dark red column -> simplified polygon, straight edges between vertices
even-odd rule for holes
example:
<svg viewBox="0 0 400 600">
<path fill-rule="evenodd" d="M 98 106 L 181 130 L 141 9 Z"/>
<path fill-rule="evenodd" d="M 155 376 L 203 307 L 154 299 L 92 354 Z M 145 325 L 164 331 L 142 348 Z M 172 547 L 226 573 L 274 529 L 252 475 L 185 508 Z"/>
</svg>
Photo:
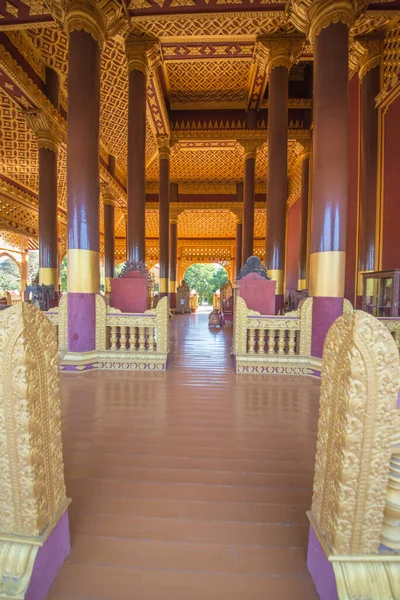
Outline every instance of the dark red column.
<svg viewBox="0 0 400 600">
<path fill-rule="evenodd" d="M 169 297 L 171 309 L 176 309 L 177 276 L 177 252 L 178 230 L 178 216 L 176 212 L 170 214 L 170 238 L 169 261 Z M 178 188 L 178 184 L 174 183 L 171 183 L 170 188 L 170 200 L 171 204 L 175 204 L 179 201 Z"/>
<path fill-rule="evenodd" d="M 309 189 L 309 171 L 310 165 L 309 154 L 306 154 L 303 159 L 302 164 L 301 198 L 301 220 L 300 243 L 299 259 L 298 280 L 298 289 L 301 290 L 307 289 L 307 244 L 308 222 Z"/>
<path fill-rule="evenodd" d="M 268 160 L 267 189 L 267 220 L 265 265 L 271 278 L 276 281 L 276 300 L 275 305 L 276 313 L 283 309 L 284 299 L 285 236 L 286 228 L 286 205 L 288 192 L 287 187 L 287 151 L 288 107 L 288 80 L 289 66 L 276 66 L 270 70 L 268 89 Z"/>
<path fill-rule="evenodd" d="M 243 143 L 245 151 L 244 154 L 244 171 L 243 194 L 243 218 L 242 241 L 242 264 L 245 264 L 248 258 L 253 255 L 254 247 L 254 219 L 255 197 L 255 167 L 256 155 L 258 146 L 257 142 L 247 141 Z"/>
<path fill-rule="evenodd" d="M 111 292 L 111 279 L 114 275 L 115 259 L 115 201 L 112 193 L 107 186 L 102 190 L 102 192 L 104 215 L 104 267 L 105 287 L 105 291 L 107 294 Z"/>
<path fill-rule="evenodd" d="M 82 18 L 81 7 L 72 2 L 72 7 L 66 16 L 65 25 L 69 35 L 68 70 L 68 116 L 67 139 L 67 197 L 68 241 L 68 351 L 81 353 L 95 350 L 95 297 L 100 288 L 99 233 L 99 197 L 100 193 L 99 156 L 100 71 L 101 45 L 104 40 L 103 33 L 105 24 L 102 16 L 93 5 L 85 7 L 93 18 L 87 19 L 87 26 L 92 33 L 81 29 Z"/>
<path fill-rule="evenodd" d="M 170 195 L 170 153 L 169 140 L 168 136 L 158 136 L 159 152 L 159 169 L 160 173 L 159 180 L 159 295 L 160 299 L 165 296 L 168 296 L 169 249 L 169 217 Z"/>
<path fill-rule="evenodd" d="M 358 273 L 375 270 L 375 249 L 376 229 L 377 195 L 378 151 L 378 111 L 375 107 L 375 99 L 380 90 L 380 69 L 378 65 L 366 71 L 360 71 L 361 83 L 360 90 L 361 94 L 360 151 L 360 182 L 359 215 L 358 264 Z M 357 290 L 357 308 L 361 308 L 362 300 L 362 276 L 359 274 Z"/>
<path fill-rule="evenodd" d="M 314 47 L 314 98 L 313 165 L 312 210 L 310 252 L 310 278 L 309 293 L 313 296 L 312 349 L 313 356 L 322 357 L 324 341 L 328 330 L 333 322 L 343 311 L 348 183 L 348 50 L 349 32 L 348 25 L 341 22 L 335 22 L 321 29 L 317 26 Z"/>
<path fill-rule="evenodd" d="M 235 250 L 235 277 L 237 277 L 240 271 L 242 264 L 242 244 L 243 234 L 242 236 L 243 229 L 242 216 L 243 212 L 242 208 L 243 202 L 243 182 L 236 183 L 236 191 L 237 201 L 240 207 L 240 216 L 237 216 L 236 223 Z"/>
<path fill-rule="evenodd" d="M 129 78 L 128 115 L 128 226 L 127 233 L 128 261 L 133 262 L 146 261 L 145 219 L 146 183 L 145 170 L 146 112 L 146 93 L 148 69 L 148 63 L 146 53 L 146 46 L 140 39 L 130 35 L 126 41 L 126 50 Z"/>
</svg>

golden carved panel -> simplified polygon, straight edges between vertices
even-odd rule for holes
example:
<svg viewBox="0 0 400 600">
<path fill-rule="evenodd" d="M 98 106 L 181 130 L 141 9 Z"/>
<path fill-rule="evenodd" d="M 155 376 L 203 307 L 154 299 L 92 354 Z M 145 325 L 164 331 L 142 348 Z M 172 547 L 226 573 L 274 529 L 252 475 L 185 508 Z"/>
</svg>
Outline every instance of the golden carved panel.
<svg viewBox="0 0 400 600">
<path fill-rule="evenodd" d="M 399 389 L 399 357 L 396 345 L 390 333 L 385 326 L 372 316 L 361 311 L 352 311 L 341 316 L 333 325 L 327 335 L 324 348 L 316 462 L 312 506 L 312 514 L 333 553 L 344 555 L 360 555 L 378 552 L 379 548 L 389 471 L 389 465 L 396 420 L 396 405 Z"/>
<path fill-rule="evenodd" d="M 1 467 L 0 490 L 0 530 L 3 534 L 12 534 L 29 537 L 40 536 L 66 501 L 61 433 L 61 417 L 58 366 L 57 337 L 55 328 L 40 311 L 26 303 L 21 303 L 0 313 L 0 451 Z"/>
<path fill-rule="evenodd" d="M 234 238 L 236 230 L 236 216 L 229 210 L 201 211 L 185 211 L 179 216 L 178 223 L 178 237 L 224 238 Z"/>
<path fill-rule="evenodd" d="M 185 107 L 186 104 L 192 107 L 207 107 L 211 104 L 217 103 L 222 104 L 226 107 L 245 106 L 247 91 L 247 84 L 249 75 L 251 60 L 247 59 L 228 60 L 221 59 L 217 60 L 190 60 L 167 62 L 166 66 L 170 90 L 170 98 L 173 108 Z"/>
<path fill-rule="evenodd" d="M 146 238 L 158 238 L 159 234 L 159 214 L 158 210 L 150 211 L 146 209 Z"/>
<path fill-rule="evenodd" d="M 247 38 L 254 39 L 257 35 L 295 32 L 295 28 L 289 22 L 286 14 L 282 11 L 255 12 L 197 14 L 152 16 L 147 17 L 135 16 L 133 24 L 134 28 L 138 33 L 144 32 L 166 41 L 186 41 L 191 37 L 197 38 L 207 36 L 214 38 L 225 37 L 232 41 L 238 38 Z"/>
</svg>

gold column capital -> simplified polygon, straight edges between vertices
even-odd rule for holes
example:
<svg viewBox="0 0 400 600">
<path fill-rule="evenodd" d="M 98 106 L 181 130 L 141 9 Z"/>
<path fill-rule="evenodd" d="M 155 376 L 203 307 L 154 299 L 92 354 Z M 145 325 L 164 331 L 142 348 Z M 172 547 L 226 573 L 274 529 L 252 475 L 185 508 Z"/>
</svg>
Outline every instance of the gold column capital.
<svg viewBox="0 0 400 600">
<path fill-rule="evenodd" d="M 65 0 L 64 26 L 68 35 L 75 30 L 83 30 L 91 35 L 99 44 L 102 48 L 106 38 L 106 19 L 103 13 L 95 4 L 92 0 Z"/>
<path fill-rule="evenodd" d="M 300 142 L 302 147 L 303 147 L 303 153 L 302 155 L 303 159 L 311 157 L 310 156 L 312 144 L 312 142 L 309 138 L 308 140 L 303 140 Z"/>
<path fill-rule="evenodd" d="M 147 78 L 149 74 L 149 67 L 148 52 L 153 46 L 157 44 L 156 40 L 138 37 L 131 33 L 129 33 L 125 40 L 125 49 L 128 67 L 128 71 L 137 70 L 143 72 Z"/>
<path fill-rule="evenodd" d="M 23 113 L 30 128 L 37 137 L 38 148 L 43 148 L 51 150 L 57 154 L 60 142 L 60 141 L 58 136 L 53 127 L 51 122 L 45 114 L 39 110 L 28 110 Z"/>
<path fill-rule="evenodd" d="M 309 37 L 311 42 L 314 43 L 316 37 L 320 34 L 322 30 L 333 24 L 340 22 L 349 26 L 351 25 L 357 12 L 358 4 L 358 0 L 314 0 L 310 5 L 307 11 L 307 15 L 309 23 Z"/>
<path fill-rule="evenodd" d="M 261 145 L 260 140 L 249 139 L 247 140 L 242 140 L 238 143 L 243 147 L 244 151 L 244 162 L 248 159 L 254 158 L 255 160 L 257 153 L 257 151 L 260 146 Z"/>
<path fill-rule="evenodd" d="M 290 69 L 293 64 L 298 61 L 302 51 L 304 43 L 304 39 L 292 38 L 266 38 L 260 37 L 259 40 L 265 48 L 267 48 L 269 52 L 267 68 L 268 75 L 272 69 L 282 66 Z"/>
<path fill-rule="evenodd" d="M 102 183 L 101 186 L 101 198 L 103 202 L 104 205 L 109 205 L 115 207 L 116 203 L 115 197 L 110 186 L 106 183 Z"/>
<path fill-rule="evenodd" d="M 380 65 L 382 53 L 382 41 L 378 39 L 360 39 L 362 40 L 357 40 L 356 44 L 360 50 L 359 65 L 359 79 L 362 80 L 365 75 L 372 69 Z"/>
<path fill-rule="evenodd" d="M 162 134 L 156 136 L 159 154 L 159 158 L 162 159 L 170 160 L 171 154 L 170 142 L 170 138 L 169 135 Z"/>
</svg>

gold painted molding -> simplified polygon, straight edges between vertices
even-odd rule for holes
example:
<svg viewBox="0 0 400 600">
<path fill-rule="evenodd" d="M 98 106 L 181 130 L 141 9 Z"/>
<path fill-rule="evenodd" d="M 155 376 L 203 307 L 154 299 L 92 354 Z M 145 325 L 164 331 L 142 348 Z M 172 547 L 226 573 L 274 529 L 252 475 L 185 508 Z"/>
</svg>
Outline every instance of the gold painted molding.
<svg viewBox="0 0 400 600">
<path fill-rule="evenodd" d="M 314 43 L 316 37 L 320 34 L 322 30 L 328 27 L 332 24 L 342 22 L 350 27 L 354 20 L 356 12 L 355 4 L 358 4 L 353 0 L 314 0 L 308 11 L 308 18 L 310 22 L 309 33 L 310 42 Z"/>
<path fill-rule="evenodd" d="M 345 251 L 327 251 L 325 252 L 316 252 L 310 254 L 309 296 L 328 297 L 342 297 L 344 294 L 345 270 Z"/>
<path fill-rule="evenodd" d="M 56 292 L 58 288 L 58 268 L 49 268 L 39 267 L 39 283 L 45 285 L 53 285 Z"/>
<path fill-rule="evenodd" d="M 97 251 L 81 249 L 68 249 L 68 293 L 99 293 L 100 287 L 100 255 Z"/>
<path fill-rule="evenodd" d="M 125 41 L 125 51 L 127 59 L 128 71 L 134 70 L 138 70 L 144 73 L 147 79 L 149 73 L 149 63 L 147 55 L 147 51 L 155 44 L 157 43 L 156 40 L 152 40 L 130 34 L 129 34 Z"/>
<path fill-rule="evenodd" d="M 283 268 L 282 270 L 267 269 L 267 272 L 273 281 L 276 281 L 276 289 L 275 294 L 278 295 L 282 295 L 284 292 L 284 272 Z"/>
</svg>

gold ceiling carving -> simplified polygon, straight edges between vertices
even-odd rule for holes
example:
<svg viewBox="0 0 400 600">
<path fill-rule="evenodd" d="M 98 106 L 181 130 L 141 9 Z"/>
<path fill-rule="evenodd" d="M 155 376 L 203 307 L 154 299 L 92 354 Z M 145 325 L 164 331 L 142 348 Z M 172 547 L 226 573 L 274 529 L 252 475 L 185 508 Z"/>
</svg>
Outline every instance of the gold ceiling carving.
<svg viewBox="0 0 400 600">
<path fill-rule="evenodd" d="M 250 64 L 250 59 L 243 59 L 229 60 L 220 59 L 216 60 L 191 60 L 168 62 L 166 68 L 170 92 L 170 100 L 173 108 L 209 108 L 213 104 L 218 104 L 220 108 L 231 108 L 239 106 L 245 107 Z"/>
<path fill-rule="evenodd" d="M 286 14 L 281 11 L 254 11 L 256 12 L 191 14 L 179 15 L 147 16 L 135 16 L 132 25 L 134 31 L 144 32 L 166 41 L 186 41 L 190 38 L 209 37 L 213 39 L 218 38 L 229 38 L 229 41 L 243 41 L 247 39 L 254 40 L 256 36 L 265 34 L 292 33 L 296 31 L 294 27 L 289 21 Z"/>
</svg>

